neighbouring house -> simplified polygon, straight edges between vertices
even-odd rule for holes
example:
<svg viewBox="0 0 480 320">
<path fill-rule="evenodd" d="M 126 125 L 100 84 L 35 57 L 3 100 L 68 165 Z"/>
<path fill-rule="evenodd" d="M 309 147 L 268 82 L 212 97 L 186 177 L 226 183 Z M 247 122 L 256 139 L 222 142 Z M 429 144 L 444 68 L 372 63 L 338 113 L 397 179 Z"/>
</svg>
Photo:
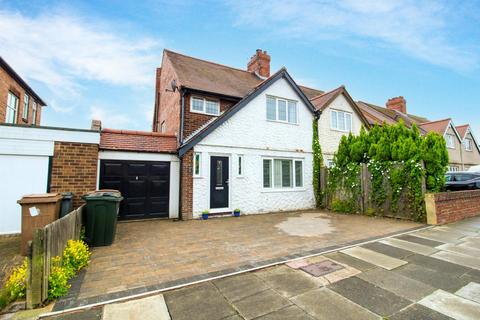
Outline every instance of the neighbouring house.
<svg viewBox="0 0 480 320">
<path fill-rule="evenodd" d="M 446 143 L 449 156 L 449 165 L 448 170 L 453 171 L 466 170 L 470 167 L 476 165 L 480 165 L 480 161 L 479 146 L 468 124 L 456 127 L 450 118 L 441 120 L 433 121 L 428 120 L 427 118 L 407 113 L 406 101 L 402 96 L 388 99 L 385 108 L 358 100 L 357 104 L 365 116 L 368 120 L 370 124 L 380 123 L 394 124 L 403 121 L 407 127 L 411 127 L 414 123 L 419 129 L 421 134 L 426 134 L 431 131 L 439 134 L 445 138 Z"/>
<path fill-rule="evenodd" d="M 466 124 L 455 127 L 460 136 L 462 140 L 463 146 L 462 150 L 463 152 L 463 170 L 468 170 L 470 167 L 480 165 L 480 146 L 478 142 L 473 133 L 469 124 Z"/>
<path fill-rule="evenodd" d="M 238 207 L 246 213 L 255 213 L 312 208 L 314 204 L 312 181 L 312 122 L 317 113 L 309 99 L 319 95 L 324 92 L 297 85 L 284 68 L 270 76 L 270 57 L 265 51 L 257 50 L 250 60 L 246 71 L 164 50 L 161 68 L 157 69 L 156 98 L 153 126 L 154 131 L 177 135 L 181 162 L 180 175 L 180 211 L 183 219 L 198 217 L 203 210 L 208 210 L 212 213 L 227 213 Z"/>
<path fill-rule="evenodd" d="M 42 108 L 47 105 L 35 92 L 1 56 L 0 59 L 0 123 L 40 125 Z"/>
<path fill-rule="evenodd" d="M 370 124 L 360 108 L 351 97 L 344 86 L 342 86 L 333 90 L 317 96 L 310 99 L 316 110 L 321 112 L 318 121 L 318 126 L 319 142 L 322 150 L 325 166 L 332 166 L 334 155 L 338 148 L 342 136 L 351 133 L 355 135 L 359 134 L 362 127 L 368 128 Z"/>
</svg>

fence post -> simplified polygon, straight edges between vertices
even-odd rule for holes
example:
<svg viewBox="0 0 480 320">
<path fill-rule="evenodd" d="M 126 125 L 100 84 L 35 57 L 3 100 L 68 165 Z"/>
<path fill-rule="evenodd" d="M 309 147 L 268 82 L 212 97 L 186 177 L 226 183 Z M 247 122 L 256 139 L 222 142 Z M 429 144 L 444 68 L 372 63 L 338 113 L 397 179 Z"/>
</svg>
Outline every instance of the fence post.
<svg viewBox="0 0 480 320">
<path fill-rule="evenodd" d="M 361 204 L 362 214 L 366 214 L 368 207 L 369 209 L 370 185 L 369 173 L 368 169 L 367 164 L 363 163 L 361 165 L 361 173 L 360 177 L 361 181 L 361 191 L 362 195 Z"/>
<path fill-rule="evenodd" d="M 44 262 L 44 243 L 43 245 L 44 236 L 43 229 L 36 229 L 33 236 L 33 240 L 31 244 L 31 258 L 29 257 L 28 277 L 26 297 L 27 303 L 27 308 L 31 309 L 39 305 L 43 302 L 42 299 L 43 272 Z"/>
</svg>

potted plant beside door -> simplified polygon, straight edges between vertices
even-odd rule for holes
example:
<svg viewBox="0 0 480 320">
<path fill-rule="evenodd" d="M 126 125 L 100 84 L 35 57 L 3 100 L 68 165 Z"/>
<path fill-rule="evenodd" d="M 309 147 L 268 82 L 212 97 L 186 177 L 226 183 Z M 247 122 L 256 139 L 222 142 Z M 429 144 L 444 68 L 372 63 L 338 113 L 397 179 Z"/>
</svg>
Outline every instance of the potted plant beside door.
<svg viewBox="0 0 480 320">
<path fill-rule="evenodd" d="M 239 217 L 240 215 L 240 210 L 241 209 L 237 208 L 233 210 L 235 211 L 233 212 L 235 217 Z"/>
<path fill-rule="evenodd" d="M 209 210 L 205 210 L 203 211 L 202 212 L 202 218 L 203 220 L 207 220 L 209 216 Z"/>
</svg>

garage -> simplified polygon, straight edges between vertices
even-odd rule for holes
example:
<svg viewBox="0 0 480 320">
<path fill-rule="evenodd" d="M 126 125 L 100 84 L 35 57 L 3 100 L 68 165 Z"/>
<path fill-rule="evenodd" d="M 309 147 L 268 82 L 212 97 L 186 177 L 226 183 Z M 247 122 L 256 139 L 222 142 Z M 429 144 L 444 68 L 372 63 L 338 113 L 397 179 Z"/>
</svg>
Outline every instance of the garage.
<svg viewBox="0 0 480 320">
<path fill-rule="evenodd" d="M 119 220 L 131 220 L 157 218 L 178 218 L 179 194 L 179 175 L 180 161 L 176 154 L 177 141 L 176 136 L 158 133 L 109 129 L 103 129 L 101 133 L 98 171 L 98 188 L 119 190 L 124 198 L 120 205 Z"/>
<path fill-rule="evenodd" d="M 114 160 L 101 160 L 100 165 L 100 189 L 112 189 L 119 190 L 124 198 L 120 207 L 119 218 L 124 219 L 159 218 L 169 218 L 169 198 L 170 176 L 170 162 L 166 161 L 136 161 Z"/>
</svg>

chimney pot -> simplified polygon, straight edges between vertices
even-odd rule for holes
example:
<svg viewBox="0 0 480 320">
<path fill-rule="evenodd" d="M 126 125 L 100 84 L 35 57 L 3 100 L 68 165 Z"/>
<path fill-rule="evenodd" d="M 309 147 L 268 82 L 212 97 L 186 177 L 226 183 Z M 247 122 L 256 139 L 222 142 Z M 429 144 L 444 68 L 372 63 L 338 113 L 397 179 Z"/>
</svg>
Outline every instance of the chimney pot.
<svg viewBox="0 0 480 320">
<path fill-rule="evenodd" d="M 256 73 L 261 76 L 267 78 L 270 76 L 270 55 L 268 55 L 267 51 L 262 51 L 262 49 L 257 49 L 256 52 L 251 58 L 247 65 L 247 69 L 249 72 Z"/>
<path fill-rule="evenodd" d="M 406 101 L 403 96 L 397 96 L 399 97 L 394 97 L 387 100 L 386 105 L 387 109 L 391 110 L 395 110 L 401 112 L 405 114 L 407 113 Z"/>
</svg>

